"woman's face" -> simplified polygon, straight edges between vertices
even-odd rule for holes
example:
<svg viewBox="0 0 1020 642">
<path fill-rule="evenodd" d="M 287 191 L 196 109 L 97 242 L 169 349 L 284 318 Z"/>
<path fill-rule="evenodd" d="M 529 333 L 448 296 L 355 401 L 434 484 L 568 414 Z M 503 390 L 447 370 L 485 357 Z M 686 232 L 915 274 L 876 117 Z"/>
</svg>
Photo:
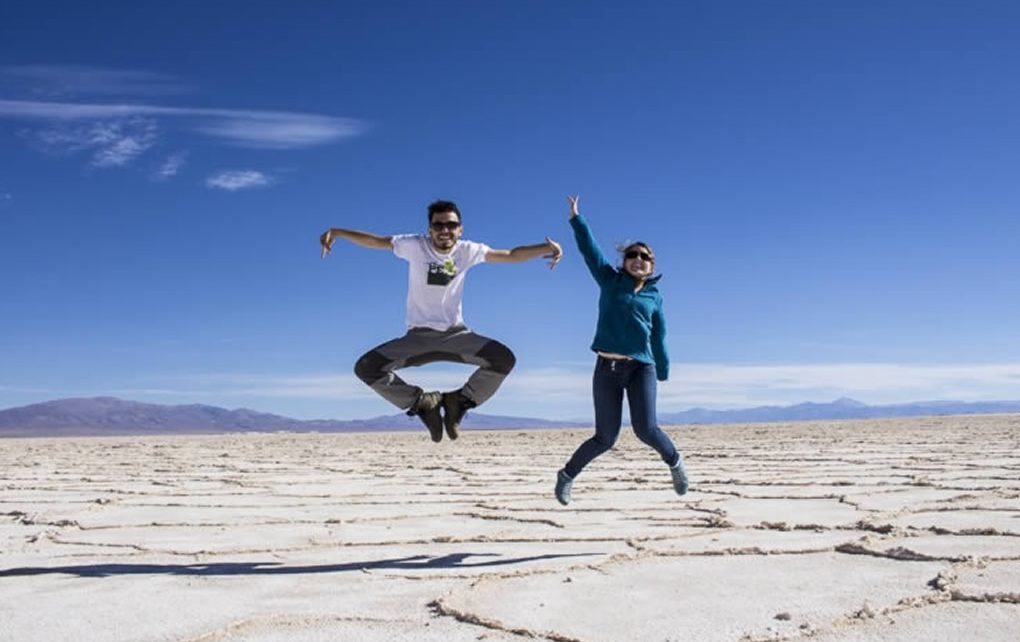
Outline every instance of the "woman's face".
<svg viewBox="0 0 1020 642">
<path fill-rule="evenodd" d="M 654 254 L 649 247 L 641 244 L 635 244 L 627 247 L 624 251 L 624 261 L 623 266 L 625 271 L 636 279 L 643 280 L 651 276 L 654 270 L 655 260 Z"/>
</svg>

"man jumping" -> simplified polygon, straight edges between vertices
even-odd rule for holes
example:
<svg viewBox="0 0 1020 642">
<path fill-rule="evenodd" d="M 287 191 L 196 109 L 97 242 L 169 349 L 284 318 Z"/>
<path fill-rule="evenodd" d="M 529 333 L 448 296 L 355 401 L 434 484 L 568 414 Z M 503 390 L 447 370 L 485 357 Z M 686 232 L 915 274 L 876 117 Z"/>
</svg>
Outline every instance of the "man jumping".
<svg viewBox="0 0 1020 642">
<path fill-rule="evenodd" d="M 418 416 L 427 427 L 433 441 L 441 442 L 444 430 L 450 439 L 457 439 L 460 422 L 467 411 L 483 403 L 492 396 L 515 365 L 515 357 L 508 347 L 497 341 L 473 332 L 464 325 L 461 306 L 465 273 L 479 263 L 517 263 L 540 257 L 548 259 L 553 269 L 563 256 L 561 246 L 548 237 L 540 244 L 516 247 L 510 250 L 493 249 L 484 244 L 460 239 L 463 232 L 461 213 L 454 202 L 437 200 L 428 206 L 429 235 L 405 235 L 383 236 L 341 228 L 331 228 L 320 236 L 322 259 L 329 254 L 336 239 L 343 238 L 363 247 L 393 251 L 395 255 L 409 262 L 409 269 L 405 335 L 377 346 L 358 359 L 355 366 L 356 375 L 385 399 L 413 416 Z M 399 369 L 435 362 L 467 363 L 479 366 L 460 389 L 445 393 L 425 391 L 404 381 L 394 372 Z"/>
</svg>

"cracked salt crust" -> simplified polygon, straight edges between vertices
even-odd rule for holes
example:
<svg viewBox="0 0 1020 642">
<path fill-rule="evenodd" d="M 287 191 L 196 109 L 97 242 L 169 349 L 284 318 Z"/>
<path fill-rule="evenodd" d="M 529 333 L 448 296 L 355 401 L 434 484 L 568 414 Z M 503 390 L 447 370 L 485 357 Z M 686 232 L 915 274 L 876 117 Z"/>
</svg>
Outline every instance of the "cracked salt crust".
<svg viewBox="0 0 1020 642">
<path fill-rule="evenodd" d="M 550 496 L 556 471 L 588 431 L 466 431 L 458 442 L 433 445 L 424 432 L 362 435 L 245 435 L 94 439 L 4 440 L 0 461 L 0 642 L 75 639 L 84 630 L 95 641 L 256 642 L 310 640 L 510 640 L 526 634 L 560 642 L 606 640 L 891 640 L 1015 640 L 1020 590 L 1020 416 L 979 417 L 731 426 L 667 427 L 686 458 L 693 489 L 682 499 L 674 495 L 662 463 L 629 433 L 576 481 L 573 504 L 563 509 Z"/>
</svg>

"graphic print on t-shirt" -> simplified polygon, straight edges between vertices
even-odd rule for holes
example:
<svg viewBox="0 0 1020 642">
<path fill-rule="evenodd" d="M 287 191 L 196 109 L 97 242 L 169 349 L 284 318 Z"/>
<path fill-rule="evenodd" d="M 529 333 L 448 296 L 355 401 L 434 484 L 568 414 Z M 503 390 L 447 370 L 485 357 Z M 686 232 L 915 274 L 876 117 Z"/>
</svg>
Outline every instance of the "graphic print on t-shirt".
<svg viewBox="0 0 1020 642">
<path fill-rule="evenodd" d="M 443 264 L 429 262 L 428 266 L 427 285 L 447 286 L 453 280 L 457 272 L 455 263 L 451 259 L 447 259 Z"/>
</svg>

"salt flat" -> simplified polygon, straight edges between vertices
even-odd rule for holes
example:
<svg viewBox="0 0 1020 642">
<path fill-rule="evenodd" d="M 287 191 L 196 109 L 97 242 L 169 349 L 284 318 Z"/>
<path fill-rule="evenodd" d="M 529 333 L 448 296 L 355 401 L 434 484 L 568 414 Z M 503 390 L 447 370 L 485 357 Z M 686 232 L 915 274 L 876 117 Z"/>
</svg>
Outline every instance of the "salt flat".
<svg viewBox="0 0 1020 642">
<path fill-rule="evenodd" d="M 425 432 L 338 435 L 293 434 L 118 438 L 10 439 L 0 441 L 0 640 L 14 642 L 66 640 L 208 642 L 367 640 L 441 641 L 546 639 L 560 641 L 809 640 L 1017 640 L 1020 632 L 1020 415 L 729 426 L 672 427 L 667 430 L 684 453 L 693 487 L 683 499 L 673 493 L 666 467 L 630 434 L 576 480 L 572 505 L 562 508 L 551 495 L 556 472 L 587 431 L 466 431 L 458 441 L 433 445 Z"/>
</svg>

